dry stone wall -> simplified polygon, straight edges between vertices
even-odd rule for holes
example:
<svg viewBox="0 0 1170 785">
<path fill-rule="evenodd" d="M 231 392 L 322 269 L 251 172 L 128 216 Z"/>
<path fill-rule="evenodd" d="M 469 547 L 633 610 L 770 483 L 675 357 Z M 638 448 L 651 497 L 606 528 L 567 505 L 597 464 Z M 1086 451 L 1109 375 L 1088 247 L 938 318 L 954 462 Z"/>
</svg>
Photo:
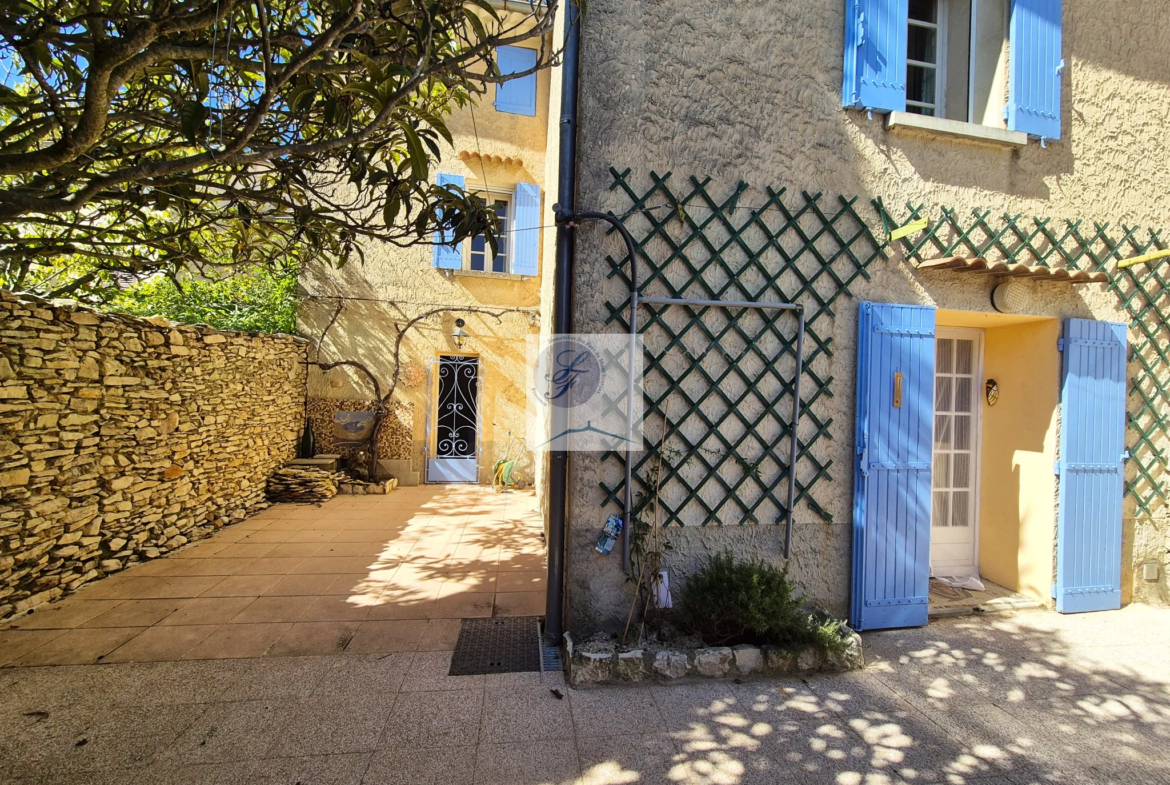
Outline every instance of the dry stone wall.
<svg viewBox="0 0 1170 785">
<path fill-rule="evenodd" d="M 264 505 L 265 478 L 294 455 L 303 420 L 307 343 L 295 337 L 219 332 L 207 326 L 175 326 L 161 318 L 145 319 L 92 312 L 61 301 L 49 303 L 0 291 L 0 619 L 22 611 L 141 560 L 153 558 L 213 532 Z"/>
</svg>

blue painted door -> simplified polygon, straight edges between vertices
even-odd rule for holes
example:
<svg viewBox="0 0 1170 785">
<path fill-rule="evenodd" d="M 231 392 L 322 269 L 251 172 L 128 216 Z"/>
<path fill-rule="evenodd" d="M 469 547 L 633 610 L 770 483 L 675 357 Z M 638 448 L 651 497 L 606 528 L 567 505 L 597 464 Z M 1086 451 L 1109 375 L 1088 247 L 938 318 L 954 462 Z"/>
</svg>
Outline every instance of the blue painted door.
<svg viewBox="0 0 1170 785">
<path fill-rule="evenodd" d="M 1127 325 L 1070 318 L 1065 324 L 1061 347 L 1063 352 L 1058 507 L 1056 609 L 1067 614 L 1121 608 L 1122 501 L 1124 486 L 1123 468 L 1125 456 Z"/>
<path fill-rule="evenodd" d="M 928 616 L 929 547 L 931 526 L 931 482 L 935 354 L 935 308 L 917 306 L 862 303 L 859 316 L 853 558 L 851 625 L 858 630 L 926 625 Z"/>
</svg>

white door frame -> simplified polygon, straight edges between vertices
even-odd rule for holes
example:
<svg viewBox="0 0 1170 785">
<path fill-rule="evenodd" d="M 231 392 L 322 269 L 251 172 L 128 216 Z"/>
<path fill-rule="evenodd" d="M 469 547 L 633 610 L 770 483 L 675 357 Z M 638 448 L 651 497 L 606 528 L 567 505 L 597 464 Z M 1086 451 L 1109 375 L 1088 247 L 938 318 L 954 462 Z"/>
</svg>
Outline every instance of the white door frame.
<svg viewBox="0 0 1170 785">
<path fill-rule="evenodd" d="M 972 481 L 971 492 L 973 497 L 970 504 L 971 564 L 959 567 L 947 566 L 936 568 L 931 554 L 931 574 L 960 577 L 969 575 L 978 577 L 979 573 L 979 532 L 981 485 L 982 439 L 982 415 L 984 395 L 984 333 L 983 329 L 940 326 L 936 330 L 936 339 L 955 338 L 974 341 L 973 355 L 972 426 Z M 932 541 L 936 530 L 932 521 L 931 531 Z M 932 464 L 934 438 L 932 422 Z M 932 507 L 933 503 L 933 485 L 932 481 Z"/>
</svg>

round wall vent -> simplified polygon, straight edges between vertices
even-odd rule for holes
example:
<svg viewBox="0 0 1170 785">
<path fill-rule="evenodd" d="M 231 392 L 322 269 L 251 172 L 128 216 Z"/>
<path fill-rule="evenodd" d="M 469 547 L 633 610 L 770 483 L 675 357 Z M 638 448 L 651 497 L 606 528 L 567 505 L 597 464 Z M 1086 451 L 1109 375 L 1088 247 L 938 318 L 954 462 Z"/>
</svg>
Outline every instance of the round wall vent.
<svg viewBox="0 0 1170 785">
<path fill-rule="evenodd" d="M 996 286 L 992 291 L 992 304 L 996 311 L 1003 313 L 1021 313 L 1027 306 L 1027 287 L 1022 281 L 1006 281 Z"/>
</svg>

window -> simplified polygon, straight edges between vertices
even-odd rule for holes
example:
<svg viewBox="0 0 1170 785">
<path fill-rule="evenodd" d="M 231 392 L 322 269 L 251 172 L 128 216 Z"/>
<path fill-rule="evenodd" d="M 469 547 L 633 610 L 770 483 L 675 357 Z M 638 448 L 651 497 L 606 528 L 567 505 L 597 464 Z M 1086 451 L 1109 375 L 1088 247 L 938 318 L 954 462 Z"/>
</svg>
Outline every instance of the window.
<svg viewBox="0 0 1170 785">
<path fill-rule="evenodd" d="M 910 0 L 908 7 L 907 44 L 906 112 L 1002 128 L 1007 124 L 1004 112 L 1007 95 L 1006 72 L 1009 0 Z"/>
<path fill-rule="evenodd" d="M 497 253 L 493 255 L 485 237 L 481 235 L 474 236 L 467 245 L 467 269 L 474 271 L 504 273 L 510 272 L 508 247 L 513 234 L 511 230 L 511 198 L 490 194 L 480 193 L 481 198 L 494 199 L 496 204 L 495 211 L 500 220 L 501 228 Z"/>
<path fill-rule="evenodd" d="M 1032 138 L 1055 140 L 1061 136 L 1062 36 L 1063 0 L 845 0 L 845 41 L 842 102 L 845 107 L 885 113 L 903 112 L 1021 132 Z"/>
<path fill-rule="evenodd" d="M 536 116 L 537 84 L 537 77 L 534 72 L 525 76 L 497 84 L 494 108 L 500 112 L 532 116 Z M 508 46 L 501 46 L 496 49 L 497 62 L 501 75 L 521 73 L 533 69 L 537 63 L 537 52 L 532 49 Z"/>
</svg>

